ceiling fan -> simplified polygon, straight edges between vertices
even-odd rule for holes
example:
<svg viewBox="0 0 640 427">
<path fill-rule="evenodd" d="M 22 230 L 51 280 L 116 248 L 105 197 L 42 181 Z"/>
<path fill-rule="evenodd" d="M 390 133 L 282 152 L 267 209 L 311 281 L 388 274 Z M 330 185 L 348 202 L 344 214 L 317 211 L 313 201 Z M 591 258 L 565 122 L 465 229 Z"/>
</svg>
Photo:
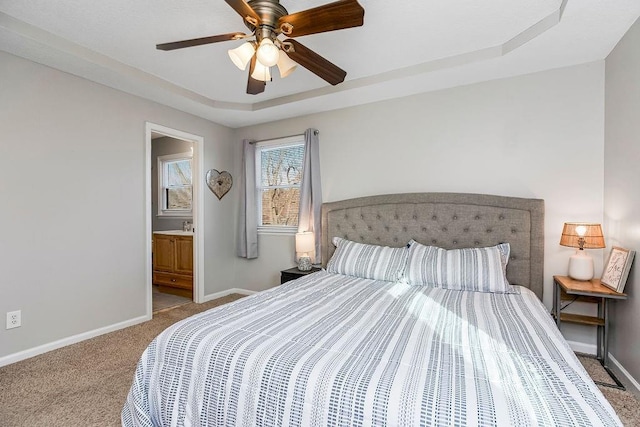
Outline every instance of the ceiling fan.
<svg viewBox="0 0 640 427">
<path fill-rule="evenodd" d="M 225 0 L 244 20 L 245 25 L 251 30 L 252 34 L 237 32 L 155 45 L 157 49 L 166 51 L 232 40 L 251 39 L 240 46 L 228 51 L 230 58 L 239 69 L 244 70 L 250 63 L 247 87 L 247 93 L 255 95 L 265 91 L 266 82 L 271 80 L 270 67 L 277 65 L 282 78 L 288 76 L 299 64 L 334 86 L 344 81 L 347 72 L 290 37 L 280 41 L 279 36 L 295 37 L 361 26 L 364 22 L 364 10 L 357 0 L 341 0 L 314 8 L 291 14 L 276 0 Z"/>
</svg>

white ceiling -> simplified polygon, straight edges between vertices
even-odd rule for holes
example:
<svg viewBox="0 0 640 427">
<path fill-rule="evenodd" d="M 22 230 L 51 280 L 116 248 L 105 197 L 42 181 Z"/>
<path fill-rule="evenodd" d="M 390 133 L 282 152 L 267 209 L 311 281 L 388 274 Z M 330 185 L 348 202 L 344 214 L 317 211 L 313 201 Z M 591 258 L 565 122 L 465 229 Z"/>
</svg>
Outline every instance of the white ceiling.
<svg viewBox="0 0 640 427">
<path fill-rule="evenodd" d="M 261 95 L 245 94 L 247 75 L 232 64 L 225 51 L 240 45 L 242 41 L 232 41 L 166 52 L 155 50 L 155 44 L 246 30 L 240 16 L 222 0 L 113 0 L 98 2 L 82 0 L 0 0 L 0 49 L 19 56 L 233 127 L 237 127 L 377 101 L 433 90 L 604 59 L 640 14 L 640 0 L 406 0 L 402 1 L 358 0 L 365 10 L 364 26 L 350 29 L 301 37 L 297 40 L 347 71 L 346 82 L 333 87 L 301 66 L 284 80 L 277 73 Z M 290 13 L 325 4 L 332 0 L 280 0 Z"/>
</svg>

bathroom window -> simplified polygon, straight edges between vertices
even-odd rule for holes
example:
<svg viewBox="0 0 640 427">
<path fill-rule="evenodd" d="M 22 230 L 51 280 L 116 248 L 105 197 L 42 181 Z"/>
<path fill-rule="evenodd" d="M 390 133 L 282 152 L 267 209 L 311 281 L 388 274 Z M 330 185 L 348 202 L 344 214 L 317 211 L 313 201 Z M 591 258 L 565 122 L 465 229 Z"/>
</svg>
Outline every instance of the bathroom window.
<svg viewBox="0 0 640 427">
<path fill-rule="evenodd" d="M 158 216 L 191 217 L 192 213 L 192 157 L 191 153 L 181 153 L 179 154 L 158 156 Z"/>
</svg>

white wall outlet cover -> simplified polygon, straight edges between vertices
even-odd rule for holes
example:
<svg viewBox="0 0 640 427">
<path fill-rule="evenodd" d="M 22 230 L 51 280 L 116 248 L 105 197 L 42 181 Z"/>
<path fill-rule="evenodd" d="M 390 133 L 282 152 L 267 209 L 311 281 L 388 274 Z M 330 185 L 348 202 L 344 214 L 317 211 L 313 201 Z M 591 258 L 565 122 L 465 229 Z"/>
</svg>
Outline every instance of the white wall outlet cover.
<svg viewBox="0 0 640 427">
<path fill-rule="evenodd" d="M 7 312 L 6 321 L 6 329 L 10 329 L 20 327 L 21 325 L 21 311 L 19 310 L 17 311 Z"/>
</svg>

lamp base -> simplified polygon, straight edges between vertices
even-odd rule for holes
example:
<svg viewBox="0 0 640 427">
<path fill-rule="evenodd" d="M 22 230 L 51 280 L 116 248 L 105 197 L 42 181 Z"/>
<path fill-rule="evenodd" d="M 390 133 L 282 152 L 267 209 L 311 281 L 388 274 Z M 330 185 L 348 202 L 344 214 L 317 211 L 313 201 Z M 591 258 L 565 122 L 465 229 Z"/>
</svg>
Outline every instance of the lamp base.
<svg viewBox="0 0 640 427">
<path fill-rule="evenodd" d="M 311 260 L 309 256 L 300 256 L 298 262 L 298 270 L 303 271 L 308 271 L 312 269 L 312 265 Z"/>
<path fill-rule="evenodd" d="M 594 265 L 593 258 L 585 253 L 584 250 L 577 250 L 575 254 L 570 257 L 569 264 L 569 276 L 575 280 L 586 281 L 591 280 L 594 276 Z"/>
</svg>

